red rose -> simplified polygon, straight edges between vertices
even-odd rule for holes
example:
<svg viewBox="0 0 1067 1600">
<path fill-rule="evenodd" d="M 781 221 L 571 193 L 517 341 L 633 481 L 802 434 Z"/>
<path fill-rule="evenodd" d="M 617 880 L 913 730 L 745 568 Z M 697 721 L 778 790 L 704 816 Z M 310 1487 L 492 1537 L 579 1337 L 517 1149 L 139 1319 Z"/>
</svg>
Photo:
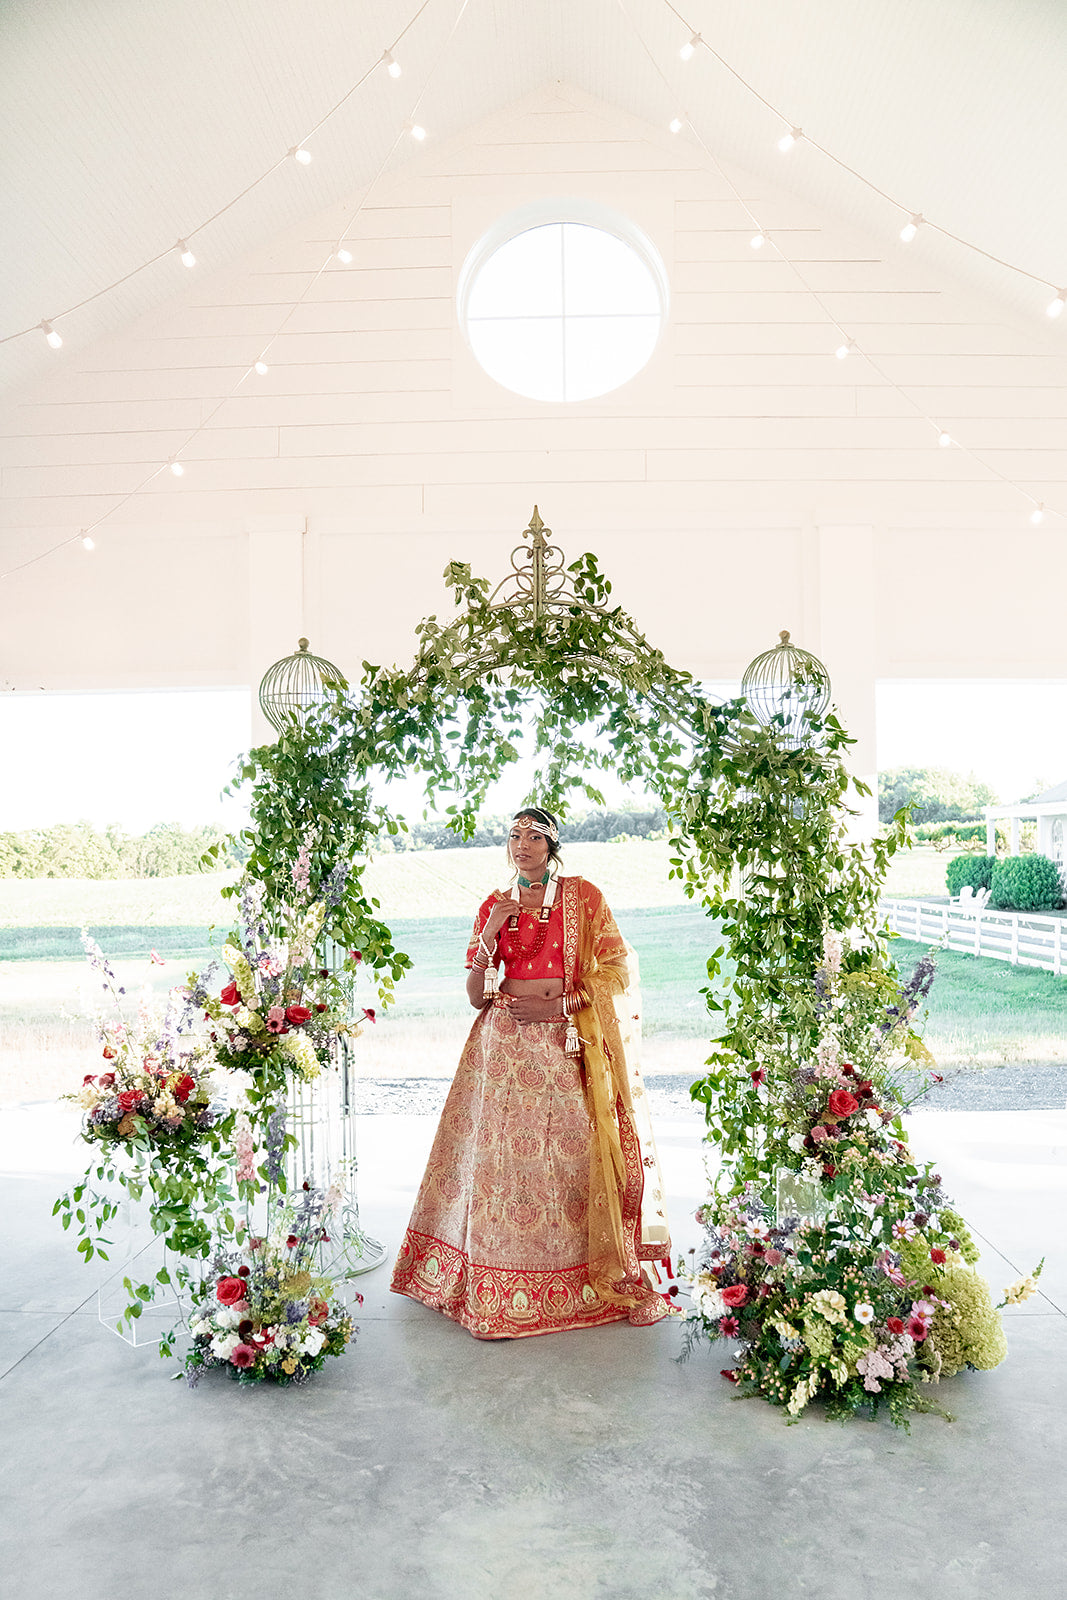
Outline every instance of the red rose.
<svg viewBox="0 0 1067 1600">
<path fill-rule="evenodd" d="M 141 1090 L 128 1090 L 121 1093 L 118 1097 L 119 1106 L 125 1112 L 131 1111 L 143 1101 L 144 1097 Z"/>
<path fill-rule="evenodd" d="M 180 1103 L 185 1104 L 196 1085 L 195 1080 L 188 1074 L 184 1074 L 175 1085 L 172 1090 L 173 1097 Z"/>
<path fill-rule="evenodd" d="M 747 1303 L 749 1296 L 749 1289 L 743 1282 L 725 1287 L 722 1292 L 723 1304 L 731 1308 L 740 1308 Z"/>
<path fill-rule="evenodd" d="M 730 1369 L 721 1369 L 720 1375 L 732 1383 L 736 1384 L 739 1380 L 736 1372 Z"/>
<path fill-rule="evenodd" d="M 115 1050 L 109 1045 L 105 1045 L 102 1052 L 104 1059 L 114 1059 L 116 1054 Z"/>
<path fill-rule="evenodd" d="M 887 1319 L 887 1329 L 894 1335 L 899 1336 L 903 1334 L 904 1330 L 904 1324 L 903 1320 L 897 1317 L 891 1317 Z"/>
<path fill-rule="evenodd" d="M 301 1025 L 310 1020 L 312 1014 L 309 1008 L 300 1004 L 295 1004 L 287 1007 L 285 1014 L 287 1020 L 295 1026 Z"/>
<path fill-rule="evenodd" d="M 921 1342 L 927 1337 L 927 1329 L 925 1324 L 920 1317 L 913 1316 L 908 1318 L 907 1327 L 907 1333 L 917 1342 Z"/>
<path fill-rule="evenodd" d="M 933 1263 L 939 1265 L 944 1264 L 947 1258 L 945 1250 L 935 1247 L 930 1250 L 930 1258 Z"/>
<path fill-rule="evenodd" d="M 228 1006 L 235 1006 L 241 1004 L 241 997 L 235 980 L 232 979 L 221 991 L 220 996 L 221 1003 Z"/>
<path fill-rule="evenodd" d="M 850 1115 L 859 1109 L 859 1103 L 855 1096 L 845 1089 L 836 1089 L 830 1094 L 828 1104 L 830 1112 L 836 1117 L 842 1118 Z"/>
<path fill-rule="evenodd" d="M 724 1337 L 735 1337 L 739 1331 L 739 1321 L 734 1317 L 722 1317 L 719 1322 L 719 1326 L 720 1334 Z"/>
<path fill-rule="evenodd" d="M 243 1300 L 246 1292 L 245 1281 L 240 1277 L 230 1276 L 219 1279 L 216 1288 L 216 1297 L 222 1305 L 234 1305 Z"/>
<path fill-rule="evenodd" d="M 329 1312 L 328 1302 L 319 1297 L 313 1297 L 309 1304 L 309 1315 L 308 1319 L 311 1326 L 318 1326 L 327 1319 Z"/>
<path fill-rule="evenodd" d="M 252 1346 L 242 1343 L 237 1345 L 231 1353 L 230 1360 L 235 1367 L 242 1369 L 246 1369 L 254 1366 L 257 1359 L 257 1352 Z"/>
</svg>

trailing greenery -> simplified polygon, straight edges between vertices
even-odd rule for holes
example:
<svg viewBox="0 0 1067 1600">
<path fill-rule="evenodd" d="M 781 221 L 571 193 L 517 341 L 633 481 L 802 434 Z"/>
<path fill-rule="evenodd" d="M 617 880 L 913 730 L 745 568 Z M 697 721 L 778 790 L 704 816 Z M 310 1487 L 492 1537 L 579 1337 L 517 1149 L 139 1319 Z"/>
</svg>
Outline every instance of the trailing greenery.
<svg viewBox="0 0 1067 1600">
<path fill-rule="evenodd" d="M 998 859 L 993 869 L 991 879 L 991 903 L 998 908 L 1025 911 L 1037 911 L 1057 908 L 1063 904 L 1063 889 L 1058 868 L 1048 857 L 1036 853 Z"/>
<path fill-rule="evenodd" d="M 998 859 L 994 856 L 962 855 L 950 861 L 946 869 L 946 882 L 949 895 L 957 898 L 963 886 L 969 886 L 973 889 L 984 888 L 991 888 L 993 873 Z"/>
<path fill-rule="evenodd" d="M 176 823 L 158 823 L 142 835 L 128 835 L 112 824 L 101 832 L 85 822 L 62 824 L 47 828 L 0 834 L 0 878 L 61 878 L 106 879 L 168 877 L 199 872 L 204 852 L 220 841 L 219 829 L 207 825 L 187 830 Z M 218 867 L 240 866 L 248 852 L 233 840 L 216 854 Z"/>
</svg>

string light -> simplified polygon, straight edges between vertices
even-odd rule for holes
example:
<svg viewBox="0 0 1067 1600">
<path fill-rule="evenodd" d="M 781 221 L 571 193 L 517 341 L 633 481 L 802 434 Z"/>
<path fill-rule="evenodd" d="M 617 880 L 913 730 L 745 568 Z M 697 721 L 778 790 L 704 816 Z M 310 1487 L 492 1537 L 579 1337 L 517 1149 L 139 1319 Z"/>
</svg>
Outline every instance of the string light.
<svg viewBox="0 0 1067 1600">
<path fill-rule="evenodd" d="M 179 239 L 174 247 L 175 251 L 179 253 L 182 262 L 187 268 L 191 269 L 196 266 L 196 257 L 185 240 Z"/>
<path fill-rule="evenodd" d="M 900 231 L 900 238 L 902 242 L 909 243 L 915 238 L 919 228 L 925 220 L 920 212 L 911 215 L 909 220 Z"/>
<path fill-rule="evenodd" d="M 58 350 L 62 346 L 63 342 L 62 336 L 58 333 L 50 322 L 43 319 L 39 325 L 40 330 L 45 334 L 48 345 L 54 350 Z"/>
<path fill-rule="evenodd" d="M 1062 288 L 1057 293 L 1055 297 L 1048 305 L 1046 309 L 1047 316 L 1051 318 L 1057 318 L 1062 314 L 1064 309 L 1067 304 L 1067 288 Z"/>
<path fill-rule="evenodd" d="M 765 236 L 761 230 L 755 234 L 750 240 L 750 247 L 755 250 L 761 249 L 765 242 Z"/>
<path fill-rule="evenodd" d="M 168 462 L 171 473 L 176 477 L 181 477 L 185 472 L 184 466 L 180 461 L 175 458 L 171 458 Z"/>
<path fill-rule="evenodd" d="M 388 73 L 394 80 L 399 78 L 402 73 L 402 68 L 391 51 L 387 48 L 383 53 L 381 60 Z"/>
<path fill-rule="evenodd" d="M 288 155 L 296 162 L 305 166 L 311 163 L 312 159 L 312 154 L 307 150 L 301 146 L 294 146 L 288 151 Z"/>
<path fill-rule="evenodd" d="M 423 141 L 426 137 L 426 129 L 415 121 L 408 121 L 405 125 L 406 131 L 417 141 Z"/>
<path fill-rule="evenodd" d="M 82 535 L 81 542 L 84 549 L 91 552 L 95 549 L 95 541 L 82 529 Z"/>
<path fill-rule="evenodd" d="M 1037 526 L 1044 520 L 1044 512 L 1045 508 L 1043 503 L 1036 503 L 1034 509 L 1031 513 L 1029 519 L 1032 525 Z"/>
<path fill-rule="evenodd" d="M 672 134 L 676 134 L 680 132 L 684 123 L 684 118 L 676 115 L 669 124 L 669 130 Z"/>
<path fill-rule="evenodd" d="M 843 360 L 847 358 L 855 348 L 855 340 L 849 336 L 845 342 L 836 349 L 835 354 L 838 360 Z"/>
<path fill-rule="evenodd" d="M 947 431 L 943 430 L 938 433 L 938 445 L 942 448 L 947 448 L 951 446 L 953 442 L 951 435 Z"/>
<path fill-rule="evenodd" d="M 777 142 L 777 148 L 783 154 L 788 152 L 803 136 L 802 128 L 794 126 L 786 133 L 781 136 Z"/>
<path fill-rule="evenodd" d="M 343 244 L 339 244 L 335 253 L 337 259 L 344 265 L 350 265 L 353 259 L 353 253 Z"/>
<path fill-rule="evenodd" d="M 680 48 L 679 53 L 680 59 L 684 62 L 691 60 L 697 48 L 703 42 L 700 33 L 694 33 L 688 41 Z"/>
<path fill-rule="evenodd" d="M 261 376 L 265 376 L 269 371 L 269 365 L 261 358 L 256 361 L 254 365 L 254 371 Z"/>
</svg>

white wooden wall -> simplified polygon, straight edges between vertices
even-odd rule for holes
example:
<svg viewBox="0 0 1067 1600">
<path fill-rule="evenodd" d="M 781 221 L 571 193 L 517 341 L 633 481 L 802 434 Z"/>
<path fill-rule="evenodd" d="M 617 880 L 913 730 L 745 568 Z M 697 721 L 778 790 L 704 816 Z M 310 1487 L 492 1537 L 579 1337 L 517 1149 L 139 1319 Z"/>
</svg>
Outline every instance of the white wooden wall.
<svg viewBox="0 0 1067 1600">
<path fill-rule="evenodd" d="M 363 659 L 408 660 L 418 618 L 442 608 L 441 568 L 454 556 L 496 579 L 536 503 L 570 558 L 594 548 L 624 604 L 673 661 L 709 678 L 732 678 L 785 627 L 828 660 L 844 715 L 861 737 L 860 769 L 872 768 L 874 677 L 1062 676 L 1067 539 L 1059 518 L 1031 529 L 1026 500 L 956 450 L 940 450 L 930 429 L 860 358 L 834 359 L 838 336 L 784 262 L 749 247 L 751 224 L 697 149 L 561 86 L 547 89 L 448 145 L 427 149 L 371 193 L 354 231 L 356 262 L 326 271 L 271 352 L 269 375 L 248 381 L 187 453 L 184 479 L 165 473 L 100 527 L 92 557 L 75 544 L 3 582 L 0 683 L 21 690 L 251 683 L 302 634 L 352 675 Z M 176 449 L 255 357 L 340 232 L 347 214 L 339 209 L 276 241 L 235 270 L 192 278 L 184 298 L 73 362 L 4 415 L 0 448 L 4 568 L 18 563 L 91 521 Z M 1040 326 L 1025 329 L 931 274 L 894 239 L 854 238 L 840 222 L 735 174 L 747 199 L 843 322 L 940 423 L 1045 502 L 1067 504 L 1067 366 Z M 548 195 L 584 196 L 623 211 L 647 231 L 667 264 L 673 291 L 670 325 L 649 367 L 614 396 L 564 407 L 527 401 L 501 390 L 476 367 L 457 325 L 453 291 L 466 252 L 503 211 Z"/>
</svg>

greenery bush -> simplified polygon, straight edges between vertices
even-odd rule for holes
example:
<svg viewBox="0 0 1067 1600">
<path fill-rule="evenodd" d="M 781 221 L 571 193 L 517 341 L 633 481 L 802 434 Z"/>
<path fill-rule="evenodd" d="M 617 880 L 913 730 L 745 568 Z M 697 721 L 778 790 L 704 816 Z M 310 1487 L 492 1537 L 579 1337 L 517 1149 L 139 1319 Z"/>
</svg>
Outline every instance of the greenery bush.
<svg viewBox="0 0 1067 1600">
<path fill-rule="evenodd" d="M 991 904 L 998 908 L 1025 911 L 1037 911 L 1056 908 L 1063 903 L 1063 891 L 1058 868 L 1048 857 L 1036 853 L 1005 858 L 996 862 L 991 879 Z"/>
<path fill-rule="evenodd" d="M 220 830 L 209 826 L 186 829 L 175 823 L 158 823 L 142 836 L 127 836 L 114 824 L 99 832 L 85 821 L 46 828 L 0 834 L 0 878 L 66 878 L 111 879 L 166 877 L 197 873 L 203 853 L 220 839 Z M 240 866 L 249 852 L 238 843 L 218 858 L 219 867 Z"/>
<path fill-rule="evenodd" d="M 973 889 L 992 887 L 994 869 L 997 865 L 997 858 L 993 856 L 963 855 L 949 861 L 946 871 L 946 879 L 949 896 L 956 897 L 964 886 L 969 886 Z"/>
<path fill-rule="evenodd" d="M 973 821 L 987 805 L 995 803 L 996 797 L 988 786 L 978 781 L 973 773 L 965 775 L 937 768 L 901 768 L 886 769 L 878 775 L 879 818 L 883 823 L 891 821 L 898 810 L 907 805 L 912 806 L 911 821 L 913 825 L 951 821 Z"/>
<path fill-rule="evenodd" d="M 985 821 L 962 822 L 924 823 L 913 830 L 918 842 L 932 844 L 935 850 L 984 846 L 986 837 Z"/>
</svg>

